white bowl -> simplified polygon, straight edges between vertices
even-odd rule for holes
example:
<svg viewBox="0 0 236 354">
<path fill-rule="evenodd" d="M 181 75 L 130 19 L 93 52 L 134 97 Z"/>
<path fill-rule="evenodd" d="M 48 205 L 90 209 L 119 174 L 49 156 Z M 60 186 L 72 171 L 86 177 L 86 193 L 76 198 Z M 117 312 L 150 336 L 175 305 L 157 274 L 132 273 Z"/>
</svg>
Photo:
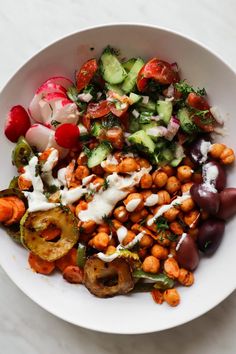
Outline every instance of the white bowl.
<svg viewBox="0 0 236 354">
<path fill-rule="evenodd" d="M 48 277 L 36 274 L 31 271 L 27 263 L 28 252 L 14 242 L 0 229 L 0 254 L 1 264 L 3 268 L 18 287 L 33 300 L 49 312 L 67 321 L 80 326 L 102 332 L 132 334 L 152 332 L 170 328 L 187 322 L 205 313 L 221 302 L 235 289 L 236 250 L 236 218 L 228 222 L 222 245 L 212 258 L 203 258 L 195 274 L 196 282 L 191 288 L 180 288 L 181 304 L 176 308 L 172 308 L 165 304 L 161 306 L 155 304 L 149 294 L 137 294 L 106 299 L 100 299 L 93 296 L 82 286 L 69 284 L 58 274 Z M 103 48 L 108 44 L 121 49 L 121 53 L 128 58 L 138 56 L 148 59 L 155 56 L 170 62 L 176 61 L 181 69 L 181 77 L 189 80 L 193 85 L 207 88 L 211 105 L 217 105 L 227 119 L 226 125 L 229 135 L 225 136 L 222 140 L 236 150 L 236 141 L 234 134 L 236 127 L 235 113 L 236 77 L 234 72 L 219 58 L 201 45 L 174 32 L 150 26 L 122 24 L 97 27 L 81 31 L 60 40 L 46 48 L 26 63 L 11 79 L 2 91 L 0 98 L 1 125 L 0 184 L 1 189 L 7 187 L 8 182 L 15 173 L 14 169 L 11 165 L 11 151 L 13 146 L 3 135 L 4 117 L 12 105 L 21 104 L 27 107 L 37 87 L 45 80 L 51 76 L 64 75 L 73 79 L 75 69 L 88 59 L 95 56 L 99 56 Z M 236 169 L 231 169 L 227 185 L 236 185 Z"/>
</svg>

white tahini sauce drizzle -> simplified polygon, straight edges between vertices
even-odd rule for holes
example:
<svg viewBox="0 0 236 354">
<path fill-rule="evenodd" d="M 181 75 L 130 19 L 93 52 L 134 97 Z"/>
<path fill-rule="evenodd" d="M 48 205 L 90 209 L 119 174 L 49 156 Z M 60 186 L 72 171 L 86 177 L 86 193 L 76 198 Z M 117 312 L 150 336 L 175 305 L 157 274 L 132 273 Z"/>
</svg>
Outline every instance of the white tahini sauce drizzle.
<svg viewBox="0 0 236 354">
<path fill-rule="evenodd" d="M 144 205 L 149 207 L 152 206 L 156 205 L 158 202 L 158 200 L 159 198 L 157 194 L 150 194 L 152 195 L 148 196 L 144 204 Z"/>
<path fill-rule="evenodd" d="M 181 203 L 189 198 L 190 198 L 190 193 L 188 192 L 186 193 L 185 193 L 181 196 L 179 196 L 175 199 L 169 204 L 163 205 L 153 217 L 154 218 L 149 219 L 147 223 L 148 226 L 150 226 L 154 223 L 155 219 L 156 219 L 162 215 L 167 211 L 173 207 Z"/>
<path fill-rule="evenodd" d="M 126 205 L 126 209 L 128 212 L 132 212 L 137 208 L 141 201 L 141 199 L 139 198 L 135 198 L 137 199 L 133 199 L 129 201 Z"/>
<path fill-rule="evenodd" d="M 86 185 L 91 182 L 92 178 L 93 179 L 94 176 L 95 178 L 95 174 L 92 174 L 88 176 L 83 178 L 82 181 L 82 185 Z"/>
<path fill-rule="evenodd" d="M 203 171 L 203 176 L 204 186 L 207 191 L 210 191 L 216 193 L 217 191 L 215 187 L 217 177 L 219 172 L 217 166 L 209 162 L 203 166 L 202 173 Z"/>
<path fill-rule="evenodd" d="M 23 193 L 27 197 L 29 206 L 28 210 L 31 212 L 42 210 L 48 210 L 53 208 L 59 205 L 58 203 L 50 203 L 47 199 L 43 193 L 44 189 L 43 183 L 41 177 L 38 175 L 36 175 L 36 167 L 38 163 L 38 158 L 39 157 L 35 156 L 29 161 L 28 167 L 27 165 L 26 171 L 27 175 L 32 182 L 33 188 L 33 192 L 29 192 L 27 191 Z"/>
<path fill-rule="evenodd" d="M 114 156 L 110 154 L 111 155 L 108 155 L 106 160 L 102 161 L 101 166 L 102 167 L 106 167 L 108 165 L 118 165 L 119 163 L 117 159 L 114 157 L 116 156 Z"/>
<path fill-rule="evenodd" d="M 181 237 L 176 246 L 176 251 L 178 251 L 180 247 L 187 235 L 187 233 L 183 233 L 181 236 Z"/>
<path fill-rule="evenodd" d="M 122 242 L 126 236 L 128 232 L 127 228 L 123 226 L 122 226 L 116 230 L 117 236 L 120 243 L 122 243 Z"/>
<path fill-rule="evenodd" d="M 202 156 L 200 160 L 198 161 L 202 164 L 206 161 L 208 157 L 208 153 L 210 149 L 211 145 L 212 144 L 208 141 L 202 140 L 200 147 L 200 151 Z"/>
<path fill-rule="evenodd" d="M 43 163 L 41 177 L 44 182 L 48 185 L 54 185 L 58 187 L 60 186 L 60 182 L 58 180 L 53 177 L 52 172 L 53 167 L 57 164 L 58 160 L 59 154 L 57 149 L 52 149 L 52 150 L 44 164 Z"/>
<path fill-rule="evenodd" d="M 83 187 L 84 186 L 80 186 L 69 190 L 65 189 L 60 191 L 61 202 L 63 205 L 72 204 L 76 201 L 78 200 L 88 192 L 87 188 Z"/>
<path fill-rule="evenodd" d="M 134 245 L 140 241 L 145 234 L 145 232 L 140 232 L 140 233 L 136 235 L 134 239 L 126 245 L 122 247 L 125 247 L 123 248 L 128 249 L 134 247 Z"/>
<path fill-rule="evenodd" d="M 99 224 L 103 223 L 103 217 L 110 214 L 117 203 L 118 202 L 126 197 L 129 193 L 128 188 L 134 186 L 138 184 L 142 176 L 150 171 L 150 168 L 143 168 L 139 171 L 134 173 L 128 177 L 121 177 L 116 173 L 110 174 L 107 178 L 109 186 L 105 191 L 101 189 L 94 196 L 93 200 L 88 203 L 88 208 L 79 212 L 78 218 L 82 221 L 87 221 L 92 220 Z"/>
</svg>

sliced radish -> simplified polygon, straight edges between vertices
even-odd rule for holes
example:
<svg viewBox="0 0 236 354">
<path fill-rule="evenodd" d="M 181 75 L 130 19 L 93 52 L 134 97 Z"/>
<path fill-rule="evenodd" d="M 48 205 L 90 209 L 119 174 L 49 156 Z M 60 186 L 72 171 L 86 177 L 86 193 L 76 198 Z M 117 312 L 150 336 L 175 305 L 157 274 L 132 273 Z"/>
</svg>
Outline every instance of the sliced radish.
<svg viewBox="0 0 236 354">
<path fill-rule="evenodd" d="M 79 146 L 79 143 L 80 131 L 77 125 L 73 124 L 61 124 L 56 130 L 55 135 L 55 139 L 58 144 L 59 145 L 65 148 L 75 148 Z"/>
<path fill-rule="evenodd" d="M 33 124 L 28 130 L 25 136 L 25 137 L 27 141 L 32 147 L 34 146 L 37 150 L 37 151 L 41 152 L 45 150 L 50 147 L 52 147 L 56 148 L 59 152 L 59 158 L 61 159 L 65 157 L 68 153 L 68 150 L 63 148 L 56 143 L 55 138 L 55 132 L 52 130 L 40 124 Z"/>
<path fill-rule="evenodd" d="M 50 83 L 57 84 L 62 86 L 66 89 L 67 89 L 75 84 L 69 79 L 65 77 L 61 76 L 54 76 L 56 77 L 52 77 L 45 81 L 45 84 Z"/>
<path fill-rule="evenodd" d="M 30 120 L 30 119 L 27 112 L 21 105 L 17 105 L 17 106 L 12 107 L 8 114 L 5 125 L 5 127 L 4 131 L 7 138 L 12 142 L 17 142 L 20 136 L 24 136 L 27 131 L 31 125 Z"/>
<path fill-rule="evenodd" d="M 46 100 L 44 101 L 51 103 L 49 102 L 54 101 L 62 99 L 67 99 L 68 101 L 68 98 L 65 93 L 57 92 L 52 92 L 45 94 L 45 96 L 41 99 Z"/>
<path fill-rule="evenodd" d="M 61 85 L 49 82 L 50 83 L 45 83 L 43 84 L 37 89 L 36 94 L 40 94 L 45 95 L 46 93 L 55 92 L 61 92 L 66 94 L 66 89 Z"/>
<path fill-rule="evenodd" d="M 70 100 L 64 100 L 56 101 L 51 105 L 53 109 L 52 115 L 44 123 L 45 125 L 50 126 L 51 130 L 56 128 L 51 124 L 52 121 L 56 121 L 60 123 L 71 123 L 76 124 L 78 121 L 79 117 L 79 113 L 76 104 L 71 102 Z"/>
</svg>

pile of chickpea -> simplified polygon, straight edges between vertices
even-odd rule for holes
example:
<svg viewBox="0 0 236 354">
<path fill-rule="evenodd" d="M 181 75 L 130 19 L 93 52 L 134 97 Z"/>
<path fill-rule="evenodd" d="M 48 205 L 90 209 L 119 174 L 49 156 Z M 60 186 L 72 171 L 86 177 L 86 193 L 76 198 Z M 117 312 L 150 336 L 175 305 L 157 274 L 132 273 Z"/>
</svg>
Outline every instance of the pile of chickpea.
<svg viewBox="0 0 236 354">
<path fill-rule="evenodd" d="M 170 203 L 177 196 L 189 191 L 193 183 L 202 183 L 202 176 L 200 172 L 194 171 L 195 166 L 187 156 L 177 168 L 168 165 L 158 168 L 153 172 L 143 175 L 138 186 L 130 188 L 128 196 L 116 205 L 108 220 L 104 220 L 103 224 L 97 225 L 93 220 L 85 222 L 79 221 L 80 232 L 80 241 L 100 252 L 110 255 L 115 252 L 118 242 L 116 231 L 122 226 L 127 227 L 127 233 L 122 242 L 124 246 L 130 243 L 138 233 L 143 232 L 143 236 L 139 243 L 138 254 L 142 264 L 142 270 L 149 273 L 156 274 L 163 272 L 178 283 L 185 286 L 191 286 L 194 282 L 194 277 L 192 272 L 179 266 L 175 258 L 177 242 L 177 238 L 186 232 L 195 240 L 197 239 L 199 221 L 208 219 L 208 215 L 197 207 L 191 197 L 184 201 L 179 205 L 174 206 L 162 215 L 168 224 L 167 228 L 158 230 L 158 226 L 155 222 L 149 227 L 147 221 L 154 216 L 162 205 Z M 119 164 L 106 164 L 97 166 L 89 170 L 85 154 L 81 153 L 77 159 L 77 164 L 74 168 L 74 172 L 70 176 L 70 187 L 74 188 L 82 183 L 82 179 L 94 173 L 91 181 L 98 189 L 103 188 L 106 176 L 114 172 L 124 175 L 139 170 L 143 167 L 149 168 L 150 164 L 146 159 L 139 157 L 131 157 L 116 151 L 114 155 Z M 179 305 L 180 297 L 177 289 L 173 288 L 164 291 L 154 290 L 151 295 L 158 304 L 165 301 L 172 306 Z M 71 208 L 77 217 L 81 210 L 85 210 L 93 196 L 87 196 Z M 157 204 L 149 207 L 145 206 L 145 202 L 152 193 L 158 196 Z M 135 198 L 140 201 L 132 212 L 127 211 L 126 205 Z M 215 143 L 210 153 L 215 157 L 217 152 L 223 153 L 223 147 Z M 227 156 L 225 164 L 229 162 Z"/>
</svg>

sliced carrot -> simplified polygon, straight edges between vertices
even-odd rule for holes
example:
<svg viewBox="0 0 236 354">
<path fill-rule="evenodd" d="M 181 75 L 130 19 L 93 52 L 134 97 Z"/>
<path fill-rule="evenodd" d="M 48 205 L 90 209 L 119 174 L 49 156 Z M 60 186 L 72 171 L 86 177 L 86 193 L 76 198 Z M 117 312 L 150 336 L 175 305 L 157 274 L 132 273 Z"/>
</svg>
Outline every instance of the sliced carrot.
<svg viewBox="0 0 236 354">
<path fill-rule="evenodd" d="M 55 263 L 53 262 L 49 262 L 45 260 L 42 259 L 36 255 L 32 253 L 29 253 L 28 262 L 31 268 L 36 272 L 41 274 L 48 275 L 52 273 L 55 268 Z"/>
<path fill-rule="evenodd" d="M 5 225 L 10 225 L 14 223 L 19 222 L 22 217 L 24 214 L 26 209 L 25 208 L 24 202 L 19 198 L 15 196 L 9 196 L 2 199 L 6 200 L 13 208 L 13 213 L 11 218 L 5 222 Z"/>
<path fill-rule="evenodd" d="M 13 208 L 12 204 L 8 202 L 3 198 L 1 198 L 0 201 L 0 222 L 5 222 L 12 218 L 13 212 Z"/>
<path fill-rule="evenodd" d="M 53 226 L 50 226 L 46 229 L 41 232 L 41 237 L 48 241 L 52 240 L 59 236 L 60 236 L 61 232 L 61 229 L 56 227 L 56 226 L 51 225 Z"/>
<path fill-rule="evenodd" d="M 80 267 L 71 265 L 65 268 L 63 272 L 63 278 L 70 283 L 79 284 L 83 282 L 83 275 L 84 275 L 83 271 Z"/>
<path fill-rule="evenodd" d="M 18 186 L 20 190 L 29 190 L 32 185 L 32 182 L 29 180 L 25 179 L 23 175 L 20 175 L 18 179 Z"/>
<path fill-rule="evenodd" d="M 57 268 L 62 272 L 63 272 L 66 267 L 69 266 L 75 266 L 77 263 L 77 250 L 74 248 L 72 248 L 66 255 L 59 259 L 55 262 Z"/>
</svg>

